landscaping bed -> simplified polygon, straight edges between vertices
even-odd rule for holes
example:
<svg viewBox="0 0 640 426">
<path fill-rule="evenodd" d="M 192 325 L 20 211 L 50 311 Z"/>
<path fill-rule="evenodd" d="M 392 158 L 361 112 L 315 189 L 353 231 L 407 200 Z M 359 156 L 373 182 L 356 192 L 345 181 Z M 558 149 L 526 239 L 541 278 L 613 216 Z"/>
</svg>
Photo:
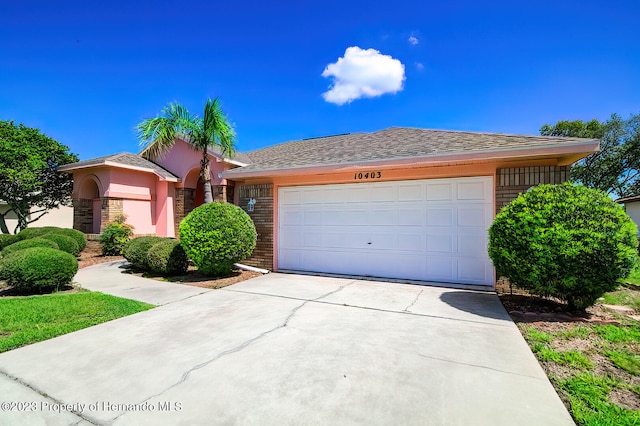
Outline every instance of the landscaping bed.
<svg viewBox="0 0 640 426">
<path fill-rule="evenodd" d="M 577 424 L 582 425 L 640 425 L 640 320 L 640 288 L 629 284 L 607 294 L 583 313 L 569 312 L 566 305 L 556 300 L 533 296 L 522 290 L 511 289 L 503 281 L 496 286 L 499 297 L 521 332 Z"/>
</svg>

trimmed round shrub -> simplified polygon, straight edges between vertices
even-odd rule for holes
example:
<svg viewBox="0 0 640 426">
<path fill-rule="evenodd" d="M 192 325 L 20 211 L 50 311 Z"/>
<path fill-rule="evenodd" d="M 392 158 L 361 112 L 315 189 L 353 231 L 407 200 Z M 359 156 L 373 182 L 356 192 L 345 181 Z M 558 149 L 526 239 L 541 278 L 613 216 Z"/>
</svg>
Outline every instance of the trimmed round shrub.
<svg viewBox="0 0 640 426">
<path fill-rule="evenodd" d="M 255 227 L 251 219 L 241 208 L 229 203 L 219 202 L 214 202 L 202 205 L 193 210 L 180 224 L 179 230 L 180 242 L 187 255 L 202 273 L 219 276 L 230 273 L 233 268 L 233 264 L 250 256 L 256 244 L 257 234 Z"/>
<path fill-rule="evenodd" d="M 145 270 L 150 268 L 147 263 L 147 254 L 150 248 L 155 244 L 163 240 L 163 237 L 151 236 L 141 236 L 133 239 L 126 243 L 123 252 L 124 257 L 136 268 Z"/>
<path fill-rule="evenodd" d="M 18 235 L 8 234 L 0 234 L 0 251 L 6 247 L 17 242 L 21 240 L 21 239 Z"/>
<path fill-rule="evenodd" d="M 87 239 L 86 234 L 80 231 L 75 229 L 65 228 L 58 228 L 50 232 L 57 234 L 66 236 L 71 238 L 75 240 L 79 247 L 80 252 L 85 248 L 87 243 Z"/>
<path fill-rule="evenodd" d="M 38 237 L 28 239 L 19 241 L 4 248 L 0 254 L 4 257 L 14 252 L 29 248 L 36 247 L 45 247 L 55 249 L 59 249 L 59 246 L 55 242 L 51 240 Z"/>
<path fill-rule="evenodd" d="M 30 293 L 42 293 L 56 290 L 70 283 L 78 269 L 78 262 L 74 256 L 61 250 L 45 247 L 32 247 L 17 251 L 8 255 L 0 260 L 0 278 L 19 291 Z"/>
<path fill-rule="evenodd" d="M 74 229 L 51 226 L 46 227 L 39 227 L 27 228 L 21 231 L 18 235 L 23 239 L 27 239 L 41 236 L 47 234 L 55 234 L 62 235 L 73 238 L 77 243 L 81 252 L 86 246 L 87 240 L 86 235 L 82 232 Z"/>
<path fill-rule="evenodd" d="M 130 240 L 133 233 L 133 226 L 126 224 L 124 215 L 123 215 L 114 221 L 109 223 L 105 226 L 101 235 L 100 236 L 100 241 L 102 244 L 102 251 L 103 255 L 122 255 L 125 246 Z"/>
<path fill-rule="evenodd" d="M 542 185 L 532 188 L 502 209 L 489 229 L 489 255 L 499 275 L 507 277 L 512 284 L 541 296 L 551 296 L 566 301 L 571 309 L 584 309 L 592 304 L 606 292 L 614 290 L 619 284 L 618 280 L 627 276 L 636 263 L 638 242 L 636 236 L 637 228 L 622 207 L 602 192 L 567 182 L 561 185 Z"/>
<path fill-rule="evenodd" d="M 28 228 L 25 228 L 17 234 L 23 239 L 29 239 L 37 237 L 50 232 L 55 229 L 61 229 L 56 227 L 32 227 Z"/>
<path fill-rule="evenodd" d="M 187 271 L 188 265 L 188 260 L 184 250 L 178 241 L 174 239 L 165 238 L 150 247 L 147 254 L 146 264 L 151 271 L 163 275 L 178 275 L 183 274 Z"/>
<path fill-rule="evenodd" d="M 37 238 L 40 238 L 50 240 L 54 242 L 58 245 L 59 249 L 63 251 L 71 254 L 77 257 L 80 252 L 79 246 L 75 239 L 71 237 L 64 235 L 56 233 L 47 233 Z"/>
</svg>

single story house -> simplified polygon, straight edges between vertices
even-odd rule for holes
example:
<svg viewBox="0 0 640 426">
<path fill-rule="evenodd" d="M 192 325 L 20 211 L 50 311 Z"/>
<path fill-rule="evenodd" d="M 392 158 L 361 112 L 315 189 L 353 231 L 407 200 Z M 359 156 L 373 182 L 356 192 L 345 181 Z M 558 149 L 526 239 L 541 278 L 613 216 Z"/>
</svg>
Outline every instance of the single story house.
<svg viewBox="0 0 640 426">
<path fill-rule="evenodd" d="M 488 229 L 497 211 L 531 186 L 546 183 L 560 183 L 567 180 L 571 164 L 599 149 L 599 140 L 590 139 L 514 135 L 408 128 L 391 128 L 370 133 L 354 133 L 293 141 L 245 153 L 238 153 L 231 160 L 212 150 L 212 182 L 218 199 L 232 201 L 243 208 L 252 218 L 258 231 L 258 243 L 253 255 L 243 263 L 272 270 L 318 272 L 488 286 L 495 284 L 495 272 L 487 253 Z M 119 154 L 64 166 L 59 170 L 74 173 L 74 228 L 95 233 L 117 213 L 125 213 L 137 232 L 174 236 L 180 220 L 202 201 L 199 188 L 199 157 L 184 140 L 179 140 L 167 156 L 149 161 L 133 154 Z"/>
<path fill-rule="evenodd" d="M 626 212 L 638 227 L 638 235 L 640 238 L 640 194 L 635 196 L 625 197 L 617 199 L 616 202 L 624 205 L 624 208 Z"/>
</svg>

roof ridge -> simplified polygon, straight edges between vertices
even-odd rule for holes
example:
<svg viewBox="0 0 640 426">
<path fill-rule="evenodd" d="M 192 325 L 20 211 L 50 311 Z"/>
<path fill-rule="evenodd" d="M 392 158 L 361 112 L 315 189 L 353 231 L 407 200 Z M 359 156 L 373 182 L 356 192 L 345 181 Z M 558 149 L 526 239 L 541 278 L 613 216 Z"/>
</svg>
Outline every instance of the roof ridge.
<svg viewBox="0 0 640 426">
<path fill-rule="evenodd" d="M 538 139 L 540 138 L 552 140 L 552 139 L 573 140 L 577 139 L 584 140 L 600 140 L 596 138 L 586 138 L 562 136 L 535 135 L 495 132 L 478 131 L 458 130 L 426 128 L 408 127 L 392 126 L 391 127 L 370 133 L 377 133 L 395 129 L 399 129 L 436 132 L 465 134 L 495 136 L 503 136 L 523 138 L 534 138 Z"/>
</svg>

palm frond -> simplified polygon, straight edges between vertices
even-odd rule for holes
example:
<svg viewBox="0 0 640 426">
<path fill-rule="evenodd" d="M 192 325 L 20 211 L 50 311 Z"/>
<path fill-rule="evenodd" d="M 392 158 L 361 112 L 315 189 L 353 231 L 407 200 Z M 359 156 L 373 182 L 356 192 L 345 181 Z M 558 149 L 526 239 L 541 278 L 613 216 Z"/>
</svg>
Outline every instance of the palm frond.
<svg viewBox="0 0 640 426">
<path fill-rule="evenodd" d="M 194 121 L 197 121 L 197 117 L 190 115 L 187 109 L 177 102 L 172 102 L 162 109 L 160 116 L 144 120 L 136 126 L 137 133 L 137 137 L 142 148 L 141 155 L 146 158 L 151 159 L 157 158 L 167 153 L 173 145 L 178 134 L 184 134 L 188 137 L 195 126 Z"/>
<path fill-rule="evenodd" d="M 235 132 L 232 125 L 229 122 L 221 107 L 221 104 L 218 98 L 208 99 L 204 111 L 204 116 L 202 122 L 203 143 L 206 140 L 206 146 L 219 146 L 224 156 L 232 157 L 235 146 Z"/>
</svg>

